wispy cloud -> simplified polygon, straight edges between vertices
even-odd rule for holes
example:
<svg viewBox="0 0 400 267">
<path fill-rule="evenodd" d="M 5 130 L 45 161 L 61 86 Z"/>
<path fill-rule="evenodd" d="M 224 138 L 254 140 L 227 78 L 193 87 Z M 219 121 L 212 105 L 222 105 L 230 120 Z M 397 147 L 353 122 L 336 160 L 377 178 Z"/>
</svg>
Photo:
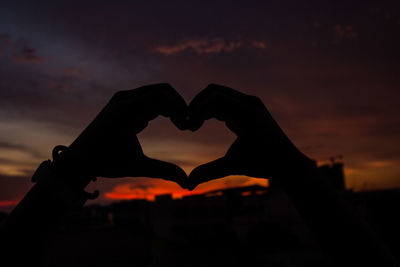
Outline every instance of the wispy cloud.
<svg viewBox="0 0 400 267">
<path fill-rule="evenodd" d="M 268 46 L 266 42 L 262 41 L 253 41 L 251 44 L 253 47 L 261 49 L 266 49 Z"/>
<path fill-rule="evenodd" d="M 27 153 L 36 158 L 40 158 L 44 156 L 43 155 L 34 149 L 27 146 L 23 144 L 12 143 L 2 141 L 4 142 L 0 142 L 0 149 L 2 150 L 6 149 L 7 150 L 14 150 L 22 152 Z"/>
<path fill-rule="evenodd" d="M 235 51 L 239 49 L 247 48 L 256 49 L 267 49 L 268 47 L 267 42 L 259 40 L 247 41 L 240 40 L 230 41 L 225 40 L 221 38 L 217 38 L 209 39 L 206 38 L 202 39 L 188 39 L 177 43 L 172 45 L 162 45 L 155 47 L 154 51 L 161 54 L 166 55 L 172 55 L 184 52 L 191 52 L 199 55 L 208 54 L 230 53 Z"/>
<path fill-rule="evenodd" d="M 334 38 L 333 42 L 334 44 L 338 44 L 344 39 L 355 39 L 359 35 L 354 26 L 352 25 L 347 25 L 343 26 L 339 25 L 337 25 L 333 27 L 334 33 Z"/>
<path fill-rule="evenodd" d="M 66 68 L 62 71 L 62 75 L 65 76 L 67 76 L 81 78 L 83 79 L 88 78 L 88 73 L 83 69 L 79 67 L 68 67 L 70 68 Z"/>
<path fill-rule="evenodd" d="M 45 61 L 45 58 L 37 55 L 37 50 L 30 45 L 29 45 L 27 41 L 22 39 L 13 40 L 9 34 L 0 34 L 0 56 L 5 56 L 9 58 L 16 63 L 24 63 L 41 62 Z"/>
<path fill-rule="evenodd" d="M 12 58 L 15 62 L 20 63 L 42 62 L 45 60 L 44 58 L 36 55 L 36 49 L 26 46 L 24 46 L 18 51 L 14 53 L 13 52 Z"/>
<path fill-rule="evenodd" d="M 172 45 L 160 46 L 156 47 L 155 51 L 161 54 L 168 55 L 176 54 L 182 52 L 186 51 L 190 51 L 199 54 L 216 54 L 224 52 L 232 52 L 241 47 L 242 43 L 239 41 L 226 41 L 221 38 L 215 38 L 213 39 L 195 39 L 183 41 L 177 44 Z"/>
</svg>

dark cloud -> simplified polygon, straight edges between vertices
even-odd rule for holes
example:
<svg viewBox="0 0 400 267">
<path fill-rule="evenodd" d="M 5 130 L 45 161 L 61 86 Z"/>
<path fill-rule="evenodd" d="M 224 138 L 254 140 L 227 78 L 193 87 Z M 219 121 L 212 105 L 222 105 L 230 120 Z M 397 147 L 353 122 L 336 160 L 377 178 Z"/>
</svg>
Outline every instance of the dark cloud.
<svg viewBox="0 0 400 267">
<path fill-rule="evenodd" d="M 34 48 L 32 48 L 27 40 L 21 38 L 13 40 L 11 34 L 0 34 L 0 57 L 4 57 L 17 63 L 24 63 L 43 62 L 46 60 L 42 57 L 37 55 L 37 50 Z"/>
<path fill-rule="evenodd" d="M 21 50 L 16 53 L 12 55 L 12 58 L 15 62 L 20 63 L 40 62 L 43 62 L 45 59 L 36 55 L 36 50 L 32 48 L 25 46 L 21 48 Z"/>
</svg>

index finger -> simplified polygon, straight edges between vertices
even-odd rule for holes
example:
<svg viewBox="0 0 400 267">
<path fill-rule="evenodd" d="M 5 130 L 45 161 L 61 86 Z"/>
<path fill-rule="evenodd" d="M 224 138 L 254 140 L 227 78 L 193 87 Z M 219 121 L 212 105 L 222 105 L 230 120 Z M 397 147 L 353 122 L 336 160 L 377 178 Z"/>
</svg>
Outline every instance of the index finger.
<svg viewBox="0 0 400 267">
<path fill-rule="evenodd" d="M 186 123 L 187 111 L 187 105 L 185 101 L 182 97 L 173 87 L 165 83 L 160 84 L 148 85 L 136 89 L 118 92 L 114 97 L 119 101 L 123 102 L 132 115 L 132 116 L 139 117 L 146 121 L 146 123 L 160 115 L 171 118 L 170 119 L 175 126 L 182 130 L 187 129 Z"/>
<path fill-rule="evenodd" d="M 204 121 L 213 118 L 226 122 L 227 127 L 235 133 L 239 135 L 255 127 L 264 121 L 268 113 L 262 102 L 256 97 L 248 95 L 227 87 L 211 84 L 196 96 L 189 105 L 188 110 L 188 128 L 193 131 L 199 129 Z"/>
</svg>

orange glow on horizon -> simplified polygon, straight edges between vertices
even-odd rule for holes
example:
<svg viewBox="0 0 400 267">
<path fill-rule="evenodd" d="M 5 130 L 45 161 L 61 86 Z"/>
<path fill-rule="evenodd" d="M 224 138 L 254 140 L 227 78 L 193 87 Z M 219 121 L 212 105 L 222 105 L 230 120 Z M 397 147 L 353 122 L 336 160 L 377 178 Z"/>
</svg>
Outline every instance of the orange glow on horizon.
<svg viewBox="0 0 400 267">
<path fill-rule="evenodd" d="M 191 191 L 185 190 L 172 183 L 161 180 L 150 180 L 148 183 L 148 188 L 141 188 L 141 186 L 136 187 L 134 182 L 132 183 L 126 183 L 115 186 L 111 192 L 104 193 L 104 197 L 109 200 L 117 201 L 120 200 L 124 200 L 145 199 L 149 201 L 154 201 L 155 197 L 159 195 L 171 194 L 174 199 L 178 199 L 186 196 L 203 194 L 210 191 L 219 190 L 235 187 L 243 187 L 256 184 L 267 187 L 269 186 L 269 181 L 265 179 L 252 178 L 243 176 L 231 176 L 212 181 L 199 185 L 195 190 Z"/>
<path fill-rule="evenodd" d="M 183 193 L 179 191 L 176 192 L 169 192 L 157 194 L 158 193 L 143 193 L 142 195 L 133 193 L 134 194 L 126 194 L 114 192 L 109 192 L 105 193 L 105 197 L 108 199 L 113 200 L 133 200 L 137 199 L 137 200 L 141 199 L 145 199 L 149 201 L 154 201 L 156 196 L 161 195 L 167 194 L 171 194 L 174 199 L 178 199 L 183 197 L 185 196 L 202 194 L 206 192 L 200 191 L 188 191 Z"/>
</svg>

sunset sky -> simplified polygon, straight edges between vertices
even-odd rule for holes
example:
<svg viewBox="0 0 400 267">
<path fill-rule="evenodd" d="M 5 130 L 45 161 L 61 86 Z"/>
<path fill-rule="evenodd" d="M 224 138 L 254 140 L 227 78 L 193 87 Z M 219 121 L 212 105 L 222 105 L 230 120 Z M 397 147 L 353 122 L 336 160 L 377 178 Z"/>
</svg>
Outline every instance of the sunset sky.
<svg viewBox="0 0 400 267">
<path fill-rule="evenodd" d="M 259 97 L 286 133 L 303 152 L 320 163 L 326 163 L 331 156 L 343 155 L 347 189 L 368 190 L 400 187 L 400 5 L 393 1 L 378 5 L 373 1 L 210 1 L 194 1 L 55 1 L 41 5 L 34 1 L 0 1 L 0 210 L 9 210 L 31 188 L 30 177 L 41 161 L 48 159 L 54 146 L 60 144 L 69 145 L 102 108 L 116 91 L 130 89 L 151 83 L 168 82 L 189 102 L 196 94 L 210 83 L 222 84 Z M 196 166 L 223 155 L 235 137 L 222 123 L 215 120 L 208 121 L 197 133 L 180 132 L 165 118 L 156 118 L 139 136 L 145 153 L 153 157 L 177 163 L 188 173 Z M 152 198 L 153 194 L 173 193 L 177 196 L 188 193 L 171 182 L 144 178 L 124 178 L 120 179 L 101 179 L 89 187 L 102 192 L 98 202 L 105 203 L 116 200 L 141 197 Z M 266 180 L 243 177 L 230 177 L 199 186 L 193 193 L 229 186 L 236 186 L 254 183 L 267 184 Z"/>
</svg>

